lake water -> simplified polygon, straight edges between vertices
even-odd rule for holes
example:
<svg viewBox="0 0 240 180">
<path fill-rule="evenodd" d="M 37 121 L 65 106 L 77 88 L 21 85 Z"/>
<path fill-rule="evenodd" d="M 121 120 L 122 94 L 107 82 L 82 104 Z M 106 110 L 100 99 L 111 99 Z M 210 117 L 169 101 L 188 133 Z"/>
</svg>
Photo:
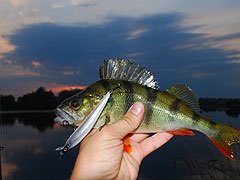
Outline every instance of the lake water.
<svg viewBox="0 0 240 180">
<path fill-rule="evenodd" d="M 67 179 L 70 177 L 78 151 L 79 147 L 75 148 L 60 159 L 59 152 L 54 151 L 55 148 L 63 144 L 72 132 L 72 128 L 59 126 L 52 121 L 55 117 L 53 113 L 27 113 L 23 114 L 4 114 L 1 116 L 3 124 L 1 128 L 3 138 L 1 146 L 4 146 L 4 150 L 1 151 L 1 166 L 3 179 L 26 180 L 59 179 Z M 145 158 L 141 166 L 138 179 L 219 179 L 219 177 L 227 179 L 240 179 L 240 146 L 234 146 L 237 160 L 233 161 L 229 160 L 220 154 L 216 148 L 212 144 L 202 133 L 197 133 L 194 137 L 175 137 L 164 146 Z M 219 122 L 227 124 L 231 123 L 235 127 L 240 129 L 240 119 L 227 116 L 224 112 L 212 112 L 207 115 Z"/>
</svg>

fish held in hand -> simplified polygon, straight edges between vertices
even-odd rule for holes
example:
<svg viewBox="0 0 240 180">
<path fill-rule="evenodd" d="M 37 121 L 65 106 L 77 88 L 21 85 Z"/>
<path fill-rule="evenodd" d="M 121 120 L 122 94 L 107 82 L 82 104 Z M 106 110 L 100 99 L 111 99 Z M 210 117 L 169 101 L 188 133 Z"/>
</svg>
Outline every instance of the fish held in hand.
<svg viewBox="0 0 240 180">
<path fill-rule="evenodd" d="M 145 111 L 143 120 L 135 133 L 147 133 L 168 132 L 174 135 L 185 135 L 194 136 L 194 130 L 204 133 L 215 145 L 222 154 L 231 159 L 234 159 L 231 145 L 235 143 L 240 143 L 240 131 L 224 124 L 210 121 L 206 119 L 199 114 L 200 110 L 198 101 L 192 90 L 185 85 L 175 85 L 164 91 L 160 90 L 159 86 L 152 73 L 146 69 L 127 60 L 115 58 L 117 59 L 110 59 L 103 64 L 100 68 L 100 80 L 94 83 L 79 93 L 63 101 L 56 110 L 57 118 L 55 118 L 56 121 L 63 124 L 69 124 L 75 126 L 79 126 L 87 116 L 96 106 L 107 92 L 113 92 L 94 127 L 95 128 L 100 128 L 107 124 L 111 124 L 120 119 L 121 119 L 134 102 L 141 101 L 145 106 Z"/>
</svg>

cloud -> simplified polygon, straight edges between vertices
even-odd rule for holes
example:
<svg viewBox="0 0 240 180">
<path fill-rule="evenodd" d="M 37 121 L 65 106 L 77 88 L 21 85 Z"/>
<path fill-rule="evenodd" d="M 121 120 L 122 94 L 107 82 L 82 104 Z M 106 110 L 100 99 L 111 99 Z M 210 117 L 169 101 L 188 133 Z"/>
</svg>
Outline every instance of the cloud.
<svg viewBox="0 0 240 180">
<path fill-rule="evenodd" d="M 62 1 L 58 2 L 56 2 L 52 4 L 52 8 L 55 9 L 64 8 L 66 6 L 66 2 Z"/>
<path fill-rule="evenodd" d="M 18 6 L 22 5 L 28 1 L 26 0 L 10 0 L 10 2 L 13 6 L 18 7 Z"/>
<path fill-rule="evenodd" d="M 214 39 L 217 40 L 230 40 L 234 39 L 232 40 L 239 39 L 240 39 L 240 33 L 234 33 L 230 34 L 227 34 L 220 36 L 215 37 Z"/>
<path fill-rule="evenodd" d="M 129 33 L 129 36 L 125 39 L 130 40 L 132 40 L 137 38 L 141 36 L 142 34 L 143 36 L 143 33 L 147 31 L 145 28 L 138 28 L 140 29 L 133 30 L 133 31 Z"/>
<path fill-rule="evenodd" d="M 34 72 L 28 71 L 15 71 L 17 72 L 13 72 L 12 75 L 15 76 L 25 76 L 23 77 L 28 76 L 38 76 L 40 75 Z"/>
<path fill-rule="evenodd" d="M 28 67 L 23 64 L 19 63 L 19 64 L 15 62 L 12 62 L 12 60 L 8 59 L 7 60 L 3 59 L 1 63 L 0 61 L 0 66 L 2 66 L 2 68 L 0 70 L 1 77 L 27 77 L 31 76 L 34 77 L 38 77 L 39 75 L 39 73 Z"/>
<path fill-rule="evenodd" d="M 192 11 L 185 14 L 188 14 L 184 20 L 183 18 L 183 25 L 186 26 L 193 26 L 201 24 L 202 26 L 197 29 L 194 30 L 194 32 L 199 33 L 211 34 L 219 36 L 219 35 L 230 34 L 238 33 L 239 31 L 239 25 L 238 20 L 240 16 L 238 12 L 239 10 L 239 3 L 227 4 L 223 1 L 218 3 L 218 5 L 206 2 L 201 3 L 197 4 L 200 6 L 193 5 L 196 7 L 189 8 L 189 5 L 187 11 Z M 200 9 L 204 8 L 205 10 L 203 11 Z"/>
<path fill-rule="evenodd" d="M 191 33 L 180 25 L 183 16 L 178 13 L 175 14 L 161 14 L 136 18 L 116 17 L 109 22 L 104 24 L 86 25 L 76 25 L 72 26 L 58 25 L 51 23 L 45 23 L 30 25 L 18 31 L 13 35 L 8 36 L 10 43 L 18 47 L 11 53 L 5 56 L 5 59 L 11 59 L 12 63 L 16 64 L 26 71 L 37 73 L 29 77 L 29 87 L 45 86 L 47 89 L 53 82 L 64 86 L 69 85 L 88 85 L 99 79 L 98 72 L 98 66 L 101 65 L 104 59 L 119 57 L 122 58 L 130 58 L 135 62 L 151 70 L 164 86 L 168 87 L 172 84 L 180 82 L 193 84 L 195 79 L 208 79 L 205 77 L 211 77 L 209 80 L 220 77 L 232 67 L 230 63 L 225 63 L 235 60 L 236 56 L 239 52 L 235 50 L 227 50 L 217 46 L 211 46 L 220 40 L 203 34 Z M 15 70 L 14 66 L 5 65 L 10 69 Z M 225 36 L 221 41 L 228 40 Z M 224 78 L 230 78 L 227 74 Z M 228 38 L 234 39 L 232 35 Z M 199 27 L 193 27 L 189 29 L 198 28 Z"/>
<path fill-rule="evenodd" d="M 1 35 L 0 38 L 0 54 L 10 53 L 11 52 L 15 50 L 16 48 L 16 46 L 10 43 L 8 39 L 1 38 Z"/>
<path fill-rule="evenodd" d="M 32 61 L 31 64 L 35 67 L 40 67 L 41 66 L 41 62 L 37 61 Z"/>
<path fill-rule="evenodd" d="M 240 64 L 240 59 L 234 59 L 236 60 L 232 60 L 228 61 L 228 63 L 233 64 Z"/>
<path fill-rule="evenodd" d="M 91 0 L 70 0 L 70 4 L 73 6 L 77 6 L 88 7 L 97 5 L 97 2 L 99 1 Z"/>
<path fill-rule="evenodd" d="M 213 73 L 199 72 L 193 72 L 192 75 L 194 78 L 204 78 L 215 75 Z"/>
<path fill-rule="evenodd" d="M 50 89 L 53 93 L 57 94 L 62 91 L 65 90 L 69 90 L 70 91 L 71 90 L 78 89 L 82 90 L 87 87 L 82 85 L 83 86 L 76 86 L 78 85 L 74 86 L 65 86 L 58 84 L 53 83 L 52 85 L 54 86 L 50 87 L 48 86 L 47 90 L 49 91 Z"/>
<path fill-rule="evenodd" d="M 169 40 L 165 37 L 170 37 L 171 33 L 176 38 L 176 34 L 178 29 L 174 29 L 176 15 L 159 15 L 136 20 L 129 18 L 118 18 L 108 24 L 97 26 L 62 26 L 51 24 L 41 24 L 29 26 L 19 31 L 15 35 L 11 36 L 11 42 L 19 47 L 17 48 L 14 53 L 8 56 L 11 59 L 17 59 L 18 63 L 27 68 L 31 68 L 32 60 L 37 58 L 41 62 L 41 66 L 45 68 L 41 74 L 49 73 L 49 77 L 53 74 L 55 76 L 61 75 L 61 73 L 71 75 L 82 75 L 88 73 L 90 74 L 94 72 L 97 80 L 97 76 L 96 68 L 102 63 L 103 59 L 113 57 L 125 57 L 130 54 L 135 56 L 136 59 L 139 54 L 143 55 L 146 52 L 160 53 L 155 50 L 157 44 L 159 50 L 164 43 L 170 48 L 175 47 L 174 41 Z M 143 23 L 147 27 L 143 28 Z M 87 80 L 82 82 L 86 84 Z M 86 63 L 88 61 L 93 63 Z"/>
<path fill-rule="evenodd" d="M 8 1 L 0 1 L 0 23 L 1 21 L 0 28 L 0 49 L 2 49 L 2 47 L 5 43 L 6 42 L 8 43 L 8 47 L 10 46 L 11 51 L 15 46 L 9 42 L 8 36 L 14 34 L 17 30 L 22 28 L 26 25 L 34 23 L 49 22 L 53 22 L 52 18 L 45 13 L 41 12 L 42 11 L 46 8 L 46 4 L 40 4 L 42 3 L 37 1 L 21 0 L 12 0 Z"/>
<path fill-rule="evenodd" d="M 132 1 L 120 1 L 114 2 L 106 0 L 100 2 L 95 0 L 76 0 L 46 1 L 13 0 L 9 1 L 0 1 L 0 39 L 16 33 L 19 29 L 23 29 L 30 25 L 44 23 L 53 23 L 62 26 L 68 25 L 69 26 L 78 24 L 89 25 L 103 25 L 112 21 L 117 17 L 134 18 L 138 18 L 140 19 L 148 16 L 152 16 L 163 13 L 168 14 L 172 14 L 172 12 L 176 12 L 184 17 L 178 19 L 179 26 L 190 32 L 193 32 L 197 34 L 203 33 L 207 35 L 211 34 L 213 36 L 225 35 L 228 34 L 239 33 L 239 22 L 238 24 L 239 15 L 238 11 L 239 3 L 227 4 L 221 1 L 217 5 L 206 1 L 202 1 L 198 3 L 189 1 L 183 2 L 179 6 L 179 2 L 175 0 L 170 2 L 166 1 L 156 1 L 149 3 L 148 1 L 144 0 L 139 3 Z M 235 48 L 239 50 L 240 41 L 232 45 L 230 41 L 229 44 L 225 44 L 225 48 Z M 139 26 L 136 30 L 132 29 L 132 33 L 139 33 Z M 204 12 L 200 9 L 205 8 Z M 191 28 L 193 27 L 199 27 L 197 28 Z"/>
</svg>

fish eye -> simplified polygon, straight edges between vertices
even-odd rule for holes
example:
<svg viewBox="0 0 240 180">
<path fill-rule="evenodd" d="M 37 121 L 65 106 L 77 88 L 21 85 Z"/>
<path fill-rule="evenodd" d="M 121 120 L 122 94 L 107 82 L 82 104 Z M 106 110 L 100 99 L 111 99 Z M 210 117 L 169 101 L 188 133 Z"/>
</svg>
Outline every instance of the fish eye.
<svg viewBox="0 0 240 180">
<path fill-rule="evenodd" d="M 70 105 L 74 110 L 78 110 L 80 107 L 80 102 L 77 100 L 75 100 L 71 102 Z"/>
</svg>

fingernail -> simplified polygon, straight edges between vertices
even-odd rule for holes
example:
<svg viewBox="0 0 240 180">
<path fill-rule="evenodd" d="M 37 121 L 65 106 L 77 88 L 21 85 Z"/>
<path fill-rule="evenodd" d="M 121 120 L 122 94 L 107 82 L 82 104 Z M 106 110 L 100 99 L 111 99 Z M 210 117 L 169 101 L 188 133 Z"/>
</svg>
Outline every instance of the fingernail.
<svg viewBox="0 0 240 180">
<path fill-rule="evenodd" d="M 137 102 L 133 104 L 130 110 L 130 111 L 136 115 L 139 115 L 143 109 L 143 107 L 142 103 Z"/>
</svg>

